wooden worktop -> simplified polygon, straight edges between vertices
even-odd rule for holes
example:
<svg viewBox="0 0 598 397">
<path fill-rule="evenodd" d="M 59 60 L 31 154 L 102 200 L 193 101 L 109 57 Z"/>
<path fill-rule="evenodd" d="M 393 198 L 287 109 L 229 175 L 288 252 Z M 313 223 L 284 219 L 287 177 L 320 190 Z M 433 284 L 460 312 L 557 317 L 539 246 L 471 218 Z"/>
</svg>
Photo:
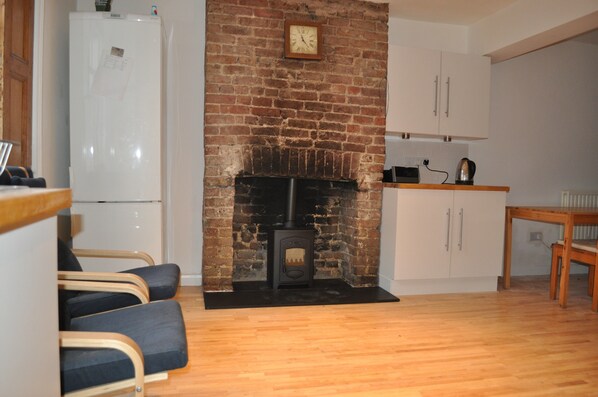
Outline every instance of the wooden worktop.
<svg viewBox="0 0 598 397">
<path fill-rule="evenodd" d="M 70 207 L 72 202 L 70 189 L 21 188 L 17 189 L 12 189 L 0 190 L 0 234 L 35 222 L 40 220 L 54 216 L 62 209 Z"/>
<path fill-rule="evenodd" d="M 507 192 L 511 189 L 506 186 L 495 186 L 473 185 L 440 184 L 426 184 L 404 183 L 384 183 L 383 186 L 387 188 L 412 189 L 444 190 L 455 190 L 478 191 L 502 191 Z"/>
</svg>

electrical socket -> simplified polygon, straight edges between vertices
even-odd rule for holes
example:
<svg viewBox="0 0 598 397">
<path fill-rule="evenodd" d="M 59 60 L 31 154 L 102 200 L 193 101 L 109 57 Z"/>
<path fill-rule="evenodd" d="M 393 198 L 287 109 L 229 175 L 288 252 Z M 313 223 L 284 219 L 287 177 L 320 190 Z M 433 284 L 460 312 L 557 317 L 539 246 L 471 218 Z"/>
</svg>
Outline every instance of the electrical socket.
<svg viewBox="0 0 598 397">
<path fill-rule="evenodd" d="M 536 241 L 543 241 L 543 233 L 541 232 L 530 232 L 530 237 L 529 241 L 531 242 Z"/>
<path fill-rule="evenodd" d="M 417 166 L 424 165 L 424 161 L 428 159 L 424 157 L 406 157 L 404 160 L 404 165 L 407 166 Z"/>
</svg>

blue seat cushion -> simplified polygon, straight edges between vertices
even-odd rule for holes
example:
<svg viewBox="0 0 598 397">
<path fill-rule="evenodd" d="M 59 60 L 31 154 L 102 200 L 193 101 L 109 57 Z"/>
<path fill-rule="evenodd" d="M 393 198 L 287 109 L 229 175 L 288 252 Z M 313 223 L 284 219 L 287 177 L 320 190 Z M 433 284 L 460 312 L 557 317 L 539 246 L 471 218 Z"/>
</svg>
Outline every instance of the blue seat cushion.
<svg viewBox="0 0 598 397">
<path fill-rule="evenodd" d="M 169 300 L 134 306 L 71 320 L 69 331 L 80 331 L 115 332 L 130 336 L 143 351 L 146 375 L 184 367 L 188 361 L 187 343 L 185 326 L 180 306 L 177 301 Z M 132 363 L 123 353 L 109 349 L 85 349 L 61 348 L 60 359 L 62 393 L 131 378 L 134 376 Z"/>
<path fill-rule="evenodd" d="M 140 302 L 134 295 L 121 293 L 93 292 L 82 292 L 73 297 L 70 297 L 65 301 L 67 314 L 71 318 L 78 317 L 139 304 Z M 162 264 L 159 265 L 136 268 L 122 272 L 136 274 L 145 280 L 149 287 L 150 297 L 150 301 L 163 300 L 173 298 L 176 294 L 180 278 L 180 269 L 178 265 L 174 264 Z"/>
</svg>

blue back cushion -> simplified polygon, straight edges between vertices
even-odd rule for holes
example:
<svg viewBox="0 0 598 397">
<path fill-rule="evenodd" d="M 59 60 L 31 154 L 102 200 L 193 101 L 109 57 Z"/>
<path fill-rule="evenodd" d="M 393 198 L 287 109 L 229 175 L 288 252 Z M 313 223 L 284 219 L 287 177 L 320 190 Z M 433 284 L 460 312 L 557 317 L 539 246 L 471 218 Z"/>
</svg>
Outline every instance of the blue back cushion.
<svg viewBox="0 0 598 397">
<path fill-rule="evenodd" d="M 57 265 L 59 271 L 82 271 L 82 267 L 77 259 L 70 249 L 61 239 L 57 239 Z M 59 289 L 58 292 L 59 316 L 59 327 L 62 331 L 68 329 L 68 325 L 70 322 L 71 315 L 67 301 L 72 298 L 77 296 L 79 293 L 75 291 L 66 291 Z"/>
<path fill-rule="evenodd" d="M 34 188 L 45 188 L 47 187 L 45 178 L 40 177 L 36 178 L 25 178 L 18 176 L 12 176 L 10 180 L 10 185 L 22 186 L 26 186 Z"/>
</svg>

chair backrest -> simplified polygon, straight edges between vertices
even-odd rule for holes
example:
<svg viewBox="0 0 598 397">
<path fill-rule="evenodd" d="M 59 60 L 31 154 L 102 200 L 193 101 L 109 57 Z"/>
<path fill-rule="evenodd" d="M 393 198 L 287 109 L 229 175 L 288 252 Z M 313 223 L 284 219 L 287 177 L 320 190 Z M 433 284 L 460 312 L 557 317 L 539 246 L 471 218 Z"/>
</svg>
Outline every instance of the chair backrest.
<svg viewBox="0 0 598 397">
<path fill-rule="evenodd" d="M 58 271 L 81 271 L 83 270 L 78 260 L 69 247 L 59 237 L 58 242 L 58 259 Z"/>
<path fill-rule="evenodd" d="M 82 268 L 79 262 L 68 246 L 59 237 L 57 240 L 57 266 L 59 271 L 82 271 Z M 59 308 L 59 326 L 60 330 L 68 330 L 68 326 L 70 322 L 71 315 L 66 302 L 71 298 L 78 295 L 78 292 L 72 291 L 59 290 L 58 294 Z"/>
<path fill-rule="evenodd" d="M 41 177 L 35 178 L 24 178 L 17 176 L 12 176 L 10 182 L 11 185 L 20 186 L 26 186 L 34 188 L 46 188 L 47 186 L 45 178 Z"/>
<path fill-rule="evenodd" d="M 42 177 L 34 178 L 33 171 L 29 167 L 11 166 L 7 166 L 4 172 L 0 174 L 0 185 L 13 185 L 34 187 L 38 187 L 43 188 L 47 187 L 46 180 Z"/>
</svg>

